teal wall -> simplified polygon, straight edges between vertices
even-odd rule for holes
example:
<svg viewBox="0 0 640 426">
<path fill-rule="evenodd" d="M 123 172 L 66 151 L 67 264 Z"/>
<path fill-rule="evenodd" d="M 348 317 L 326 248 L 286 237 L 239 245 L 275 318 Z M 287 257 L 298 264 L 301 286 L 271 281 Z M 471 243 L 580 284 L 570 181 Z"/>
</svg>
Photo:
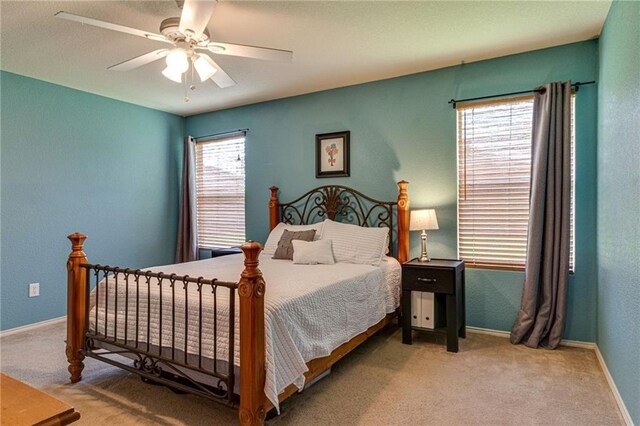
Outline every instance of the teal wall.
<svg viewBox="0 0 640 426">
<path fill-rule="evenodd" d="M 5 72 L 1 72 L 1 251 L 1 330 L 60 316 L 66 314 L 66 259 L 71 247 L 65 236 L 79 230 L 89 236 L 85 247 L 90 261 L 140 267 L 173 261 L 177 225 L 180 142 L 184 132 L 184 118 Z M 40 297 L 27 298 L 29 282 L 40 282 Z"/>
<path fill-rule="evenodd" d="M 395 182 L 401 179 L 409 180 L 412 208 L 432 207 L 437 209 L 440 230 L 430 233 L 430 254 L 436 257 L 455 257 L 457 252 L 456 183 L 456 113 L 446 102 L 451 98 L 464 98 L 528 89 L 547 82 L 564 80 L 589 81 L 597 78 L 597 40 L 573 44 L 391 79 L 188 117 L 186 121 L 188 134 L 197 136 L 249 127 L 246 152 L 247 176 L 247 237 L 264 242 L 268 233 L 267 205 L 270 185 L 280 186 L 282 200 L 287 200 L 315 186 L 330 183 L 338 183 L 353 187 L 379 199 L 394 199 L 397 193 Z M 577 172 L 576 181 L 576 273 L 570 279 L 567 338 L 586 341 L 596 341 L 596 217 L 596 139 L 597 91 L 595 86 L 584 86 L 579 91 L 576 103 Z M 519 306 L 523 277 L 523 273 L 479 270 L 469 270 L 467 284 L 467 308 L 469 325 L 509 331 Z M 314 134 L 340 130 L 351 130 L 351 178 L 316 179 L 314 168 Z M 419 239 L 415 234 L 412 239 L 412 254 L 417 255 Z"/>
<path fill-rule="evenodd" d="M 456 139 L 455 112 L 446 103 L 449 98 L 463 98 L 527 89 L 553 80 L 599 81 L 599 86 L 582 86 L 576 99 L 576 273 L 570 277 L 568 316 L 565 338 L 597 342 L 634 422 L 640 422 L 640 296 L 637 267 L 640 263 L 640 54 L 640 1 L 614 1 L 600 40 L 572 44 L 418 74 L 193 116 L 188 119 L 0 71 L 0 140 L 1 284 L 0 330 L 64 315 L 66 304 L 65 262 L 70 247 L 65 235 L 77 230 L 90 235 L 85 247 L 90 259 L 133 267 L 171 262 L 174 254 L 182 135 L 197 136 L 247 127 L 247 236 L 262 241 L 266 238 L 268 185 L 281 186 L 281 199 L 286 200 L 320 184 L 337 183 L 354 187 L 382 200 L 396 197 L 396 180 L 409 179 L 412 208 L 436 207 L 441 230 L 430 233 L 430 253 L 437 258 L 456 256 Z M 467 275 L 467 316 L 470 325 L 509 331 L 519 306 L 523 273 L 470 269 Z M 352 172 L 349 178 L 317 180 L 314 176 L 314 134 L 346 129 L 352 132 Z M 41 282 L 41 297 L 27 298 L 27 283 Z M 412 255 L 418 254 L 419 239 L 412 235 Z"/>
<path fill-rule="evenodd" d="M 598 205 L 597 209 L 598 227 L 598 290 L 597 305 L 598 311 L 597 342 L 611 374 L 634 422 L 640 425 L 640 275 L 638 268 L 640 264 L 640 2 L 614 1 L 609 12 L 600 41 L 598 136 Z"/>
</svg>

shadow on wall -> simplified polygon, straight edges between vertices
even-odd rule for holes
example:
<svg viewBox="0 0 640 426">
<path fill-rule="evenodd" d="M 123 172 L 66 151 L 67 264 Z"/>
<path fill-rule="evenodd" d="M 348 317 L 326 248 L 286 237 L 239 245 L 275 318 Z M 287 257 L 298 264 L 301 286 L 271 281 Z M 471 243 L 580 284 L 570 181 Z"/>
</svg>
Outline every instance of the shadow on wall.
<svg viewBox="0 0 640 426">
<path fill-rule="evenodd" d="M 466 268 L 466 274 L 467 324 L 472 325 L 479 325 L 483 328 L 507 331 L 511 329 L 520 306 L 524 273 L 512 271 L 499 271 L 480 269 Z"/>
<path fill-rule="evenodd" d="M 267 164 L 273 163 L 283 176 L 295 176 L 289 181 L 281 181 L 272 183 L 280 188 L 279 198 L 281 202 L 287 203 L 316 187 L 327 185 L 339 185 L 351 188 L 379 201 L 396 201 L 398 194 L 397 180 L 408 179 L 401 177 L 396 180 L 396 175 L 401 165 L 393 146 L 393 142 L 386 132 L 368 118 L 358 117 L 357 125 L 350 126 L 341 122 L 320 123 L 311 128 L 304 128 L 305 139 L 299 143 L 306 145 L 295 148 L 296 157 L 302 160 L 283 162 L 279 150 L 274 148 L 268 152 L 269 157 L 262 159 Z M 350 130 L 350 176 L 338 178 L 315 178 L 315 134 L 328 133 L 343 130 Z M 261 182 L 265 187 L 260 189 L 260 210 L 257 216 L 261 214 L 266 216 L 269 197 L 268 187 L 272 182 Z M 251 219 L 248 215 L 247 227 L 252 227 Z M 411 184 L 409 184 L 409 196 L 411 197 Z M 263 233 L 265 238 L 268 233 L 267 229 Z M 394 216 L 394 227 L 398 221 Z"/>
<path fill-rule="evenodd" d="M 400 163 L 396 152 L 393 147 L 394 142 L 385 130 L 365 116 L 358 115 L 357 120 L 353 119 L 358 124 L 350 126 L 340 123 L 320 124 L 314 134 L 325 133 L 324 129 L 334 129 L 326 131 L 348 130 L 351 132 L 350 143 L 350 177 L 342 178 L 317 178 L 311 183 L 312 187 L 329 184 L 334 184 L 348 186 L 376 199 L 387 201 L 396 200 L 398 191 L 397 180 L 408 179 L 404 177 L 396 178 L 396 173 L 400 168 Z M 315 167 L 315 144 L 312 158 L 305 160 L 306 163 Z"/>
<path fill-rule="evenodd" d="M 435 230 L 427 231 L 428 237 L 427 242 L 427 246 L 429 257 L 433 258 L 454 259 L 458 259 L 456 245 L 451 242 L 456 241 L 457 229 L 457 206 L 456 202 L 442 205 L 416 205 L 416 203 L 412 203 L 411 210 L 426 209 L 435 209 L 438 222 L 439 229 Z M 421 250 L 421 231 L 411 231 L 410 240 L 410 254 L 414 257 L 418 256 Z"/>
<path fill-rule="evenodd" d="M 391 138 L 375 123 L 367 122 L 363 128 L 359 125 L 354 138 L 354 132 L 352 132 L 351 157 L 353 161 L 351 165 L 352 182 L 339 183 L 346 186 L 350 186 L 368 196 L 383 201 L 396 201 L 399 189 L 396 182 L 409 179 L 405 177 L 400 177 L 396 180 L 397 173 L 400 168 L 400 162 L 397 154 L 392 145 Z M 394 247 L 397 247 L 397 216 L 395 216 L 392 237 L 394 241 Z M 411 183 L 409 183 L 408 192 L 411 200 Z M 323 184 L 321 179 L 318 179 L 319 184 Z"/>
</svg>

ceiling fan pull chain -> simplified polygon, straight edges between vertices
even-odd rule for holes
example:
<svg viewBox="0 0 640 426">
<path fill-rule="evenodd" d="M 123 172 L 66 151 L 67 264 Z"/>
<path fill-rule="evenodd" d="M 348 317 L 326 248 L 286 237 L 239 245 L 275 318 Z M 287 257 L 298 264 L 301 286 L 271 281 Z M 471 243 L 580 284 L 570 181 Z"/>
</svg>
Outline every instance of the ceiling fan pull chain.
<svg viewBox="0 0 640 426">
<path fill-rule="evenodd" d="M 195 81 L 194 71 L 194 67 L 192 63 L 191 70 L 191 84 L 189 87 L 191 91 L 194 91 L 196 88 L 195 84 L 192 83 Z"/>
<path fill-rule="evenodd" d="M 183 98 L 185 103 L 188 103 L 190 99 L 189 98 L 187 93 L 188 79 L 188 74 L 185 75 L 185 76 L 183 88 L 184 88 L 184 98 Z"/>
<path fill-rule="evenodd" d="M 193 64 L 190 68 L 191 74 L 187 73 L 185 74 L 184 87 L 184 101 L 185 103 L 189 102 L 190 99 L 188 95 L 187 86 L 188 86 L 191 91 L 194 91 L 196 88 L 195 84 L 193 84 L 194 80 L 194 69 Z"/>
</svg>

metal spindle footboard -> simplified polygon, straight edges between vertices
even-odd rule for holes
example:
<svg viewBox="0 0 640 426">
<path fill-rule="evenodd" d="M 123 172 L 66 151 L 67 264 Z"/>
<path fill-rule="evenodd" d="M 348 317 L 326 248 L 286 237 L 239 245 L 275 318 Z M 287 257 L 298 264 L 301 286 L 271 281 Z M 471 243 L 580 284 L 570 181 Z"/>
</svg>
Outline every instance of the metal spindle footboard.
<svg viewBox="0 0 640 426">
<path fill-rule="evenodd" d="M 155 272 L 99 265 L 83 264 L 86 273 L 84 356 L 95 358 L 165 385 L 230 405 L 237 405 L 238 399 L 234 393 L 235 329 L 235 306 L 238 283 Z M 218 352 L 221 348 L 218 334 L 219 292 L 228 290 L 228 325 L 227 360 L 219 359 Z M 204 355 L 203 337 L 207 328 L 212 328 L 211 358 Z M 197 349 L 190 348 L 189 331 L 197 331 Z M 206 324 L 202 309 L 208 307 L 213 313 L 210 327 Z M 154 286 L 158 288 L 159 302 L 154 313 L 152 297 Z M 183 327 L 176 325 L 176 314 L 183 316 Z M 189 303 L 197 303 L 197 314 L 189 311 Z M 94 303 L 90 303 L 92 280 L 94 284 Z M 152 335 L 155 320 L 155 327 L 158 331 L 156 344 Z M 124 301 L 124 313 L 118 312 L 118 304 Z M 176 340 L 183 338 L 183 346 L 176 347 Z M 183 292 L 184 299 L 176 301 L 178 292 Z M 170 321 L 170 330 L 163 330 L 164 323 Z M 164 312 L 166 301 L 171 307 L 170 312 Z M 133 364 L 127 363 L 121 356 L 133 359 Z M 206 374 L 208 383 L 197 379 Z M 198 315 L 197 320 L 189 321 L 194 315 Z M 117 294 L 124 289 L 124 296 Z M 209 291 L 212 296 L 204 295 Z M 221 362 L 226 362 L 226 369 Z"/>
</svg>

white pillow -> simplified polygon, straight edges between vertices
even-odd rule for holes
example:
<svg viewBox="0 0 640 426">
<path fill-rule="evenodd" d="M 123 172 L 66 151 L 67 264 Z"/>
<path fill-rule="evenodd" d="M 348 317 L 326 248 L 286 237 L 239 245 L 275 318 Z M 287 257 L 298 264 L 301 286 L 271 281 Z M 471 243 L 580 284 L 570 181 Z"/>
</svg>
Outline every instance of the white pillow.
<svg viewBox="0 0 640 426">
<path fill-rule="evenodd" d="M 293 264 L 306 264 L 310 265 L 323 264 L 333 265 L 335 261 L 332 250 L 332 240 L 319 240 L 310 242 L 299 240 L 292 240 L 293 250 Z"/>
<path fill-rule="evenodd" d="M 385 252 L 387 246 L 385 244 L 389 229 L 386 227 L 363 227 L 355 225 L 336 222 L 327 219 L 324 223 L 321 240 L 329 239 L 333 241 L 333 252 L 337 262 L 342 262 L 362 264 L 367 264 L 378 266 Z"/>
<path fill-rule="evenodd" d="M 275 252 L 277 248 L 277 245 L 281 238 L 285 229 L 293 232 L 314 229 L 316 230 L 315 240 L 319 239 L 323 228 L 323 222 L 320 222 L 308 225 L 294 225 L 283 223 L 281 222 L 271 231 L 264 246 L 263 251 L 264 254 L 272 256 Z"/>
</svg>

